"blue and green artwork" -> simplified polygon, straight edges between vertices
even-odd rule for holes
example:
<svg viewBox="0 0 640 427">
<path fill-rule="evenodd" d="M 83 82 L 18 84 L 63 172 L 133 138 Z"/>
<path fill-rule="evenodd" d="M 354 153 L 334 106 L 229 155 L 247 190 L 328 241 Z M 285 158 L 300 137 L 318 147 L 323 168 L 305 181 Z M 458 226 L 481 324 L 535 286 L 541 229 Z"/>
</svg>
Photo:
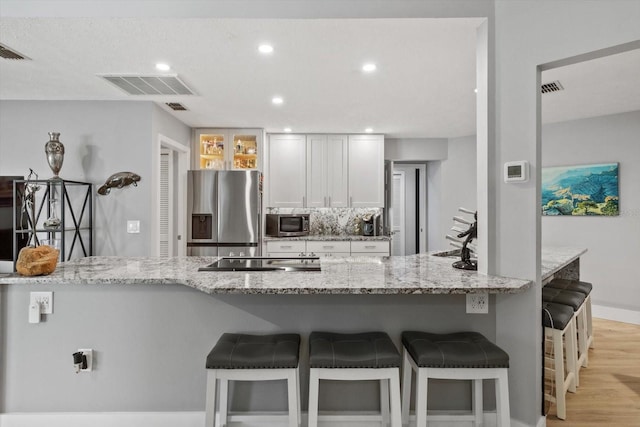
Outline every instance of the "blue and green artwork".
<svg viewBox="0 0 640 427">
<path fill-rule="evenodd" d="M 619 167 L 618 162 L 608 164 L 601 164 L 553 167 L 542 168 L 542 215 L 554 216 L 569 215 L 574 216 L 612 216 L 619 215 L 618 171 Z"/>
</svg>

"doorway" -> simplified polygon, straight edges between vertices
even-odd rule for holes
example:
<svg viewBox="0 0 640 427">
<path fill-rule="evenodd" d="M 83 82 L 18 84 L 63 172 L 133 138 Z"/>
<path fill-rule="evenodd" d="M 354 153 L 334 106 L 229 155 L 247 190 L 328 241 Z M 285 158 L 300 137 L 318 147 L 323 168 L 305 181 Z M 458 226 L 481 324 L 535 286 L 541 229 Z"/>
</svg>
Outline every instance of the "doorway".
<svg viewBox="0 0 640 427">
<path fill-rule="evenodd" d="M 410 255 L 427 251 L 426 236 L 427 211 L 426 186 L 426 163 L 413 163 L 393 162 L 393 182 L 392 193 L 393 207 L 392 230 L 393 234 L 392 255 Z"/>
<path fill-rule="evenodd" d="M 157 182 L 155 195 L 156 195 L 154 219 L 154 228 L 152 248 L 155 256 L 165 257 L 180 256 L 186 256 L 186 208 L 186 181 L 187 171 L 189 167 L 190 151 L 189 147 L 183 145 L 163 135 L 159 134 L 157 142 L 157 149 L 158 157 L 155 163 Z"/>
</svg>

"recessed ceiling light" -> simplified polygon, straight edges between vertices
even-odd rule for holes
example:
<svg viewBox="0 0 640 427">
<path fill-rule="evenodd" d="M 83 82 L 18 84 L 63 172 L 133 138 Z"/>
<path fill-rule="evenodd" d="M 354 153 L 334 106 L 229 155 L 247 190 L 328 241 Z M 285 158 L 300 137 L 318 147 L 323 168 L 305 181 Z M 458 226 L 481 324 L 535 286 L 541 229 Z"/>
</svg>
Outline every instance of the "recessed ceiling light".
<svg viewBox="0 0 640 427">
<path fill-rule="evenodd" d="M 367 133 L 372 133 L 373 131 L 373 129 L 371 128 L 366 128 L 365 131 Z"/>
<path fill-rule="evenodd" d="M 373 63 L 367 63 L 362 66 L 362 70 L 365 72 L 370 73 L 376 70 L 377 68 L 377 66 Z"/>
<path fill-rule="evenodd" d="M 171 69 L 169 65 L 165 63 L 157 63 L 155 66 L 157 70 L 162 71 L 168 71 Z"/>
<path fill-rule="evenodd" d="M 268 44 L 261 44 L 258 49 L 260 53 L 267 54 L 272 53 L 274 49 L 273 46 L 272 46 Z"/>
<path fill-rule="evenodd" d="M 289 133 L 293 130 L 290 128 L 284 128 L 284 132 Z"/>
<path fill-rule="evenodd" d="M 478 89 L 476 87 L 474 90 L 475 93 L 478 93 Z"/>
<path fill-rule="evenodd" d="M 283 103 L 283 98 L 279 97 L 276 97 L 272 98 L 272 103 L 278 105 L 279 105 Z"/>
</svg>

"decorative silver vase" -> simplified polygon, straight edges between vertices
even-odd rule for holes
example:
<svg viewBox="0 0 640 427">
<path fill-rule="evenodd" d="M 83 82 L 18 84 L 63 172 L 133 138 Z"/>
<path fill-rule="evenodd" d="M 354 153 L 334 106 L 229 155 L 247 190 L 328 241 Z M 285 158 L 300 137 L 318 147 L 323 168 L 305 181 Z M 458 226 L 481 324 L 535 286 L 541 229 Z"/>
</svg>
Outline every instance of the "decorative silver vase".
<svg viewBox="0 0 640 427">
<path fill-rule="evenodd" d="M 54 175 L 51 179 L 57 180 L 61 179 L 58 174 L 63 164 L 64 156 L 64 146 L 59 140 L 59 133 L 55 132 L 48 132 L 50 139 L 45 145 L 45 151 L 47 156 L 47 160 L 50 167 L 54 174 Z"/>
</svg>

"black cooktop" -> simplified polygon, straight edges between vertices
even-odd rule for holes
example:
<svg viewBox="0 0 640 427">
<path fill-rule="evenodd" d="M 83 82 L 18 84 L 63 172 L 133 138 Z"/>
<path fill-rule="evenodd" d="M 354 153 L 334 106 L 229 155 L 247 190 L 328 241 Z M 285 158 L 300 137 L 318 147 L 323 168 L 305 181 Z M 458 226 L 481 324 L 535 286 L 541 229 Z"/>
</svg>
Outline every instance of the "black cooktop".
<svg viewBox="0 0 640 427">
<path fill-rule="evenodd" d="M 197 270 L 200 271 L 321 271 L 319 257 L 279 257 L 275 258 L 269 257 L 224 257 L 208 265 Z"/>
</svg>

